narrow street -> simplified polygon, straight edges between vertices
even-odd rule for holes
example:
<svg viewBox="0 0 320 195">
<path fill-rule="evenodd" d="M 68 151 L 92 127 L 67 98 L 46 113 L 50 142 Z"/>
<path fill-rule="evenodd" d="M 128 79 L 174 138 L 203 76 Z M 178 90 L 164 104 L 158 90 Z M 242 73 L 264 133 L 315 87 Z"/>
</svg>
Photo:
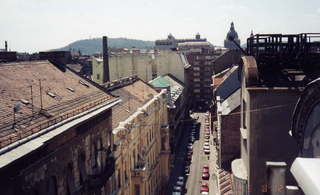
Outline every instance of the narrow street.
<svg viewBox="0 0 320 195">
<path fill-rule="evenodd" d="M 202 182 L 208 183 L 209 193 L 211 195 L 216 195 L 216 180 L 214 172 L 215 170 L 215 158 L 212 139 L 212 135 L 210 135 L 209 142 L 210 154 L 205 154 L 203 148 L 205 142 L 205 138 L 206 120 L 205 122 L 206 114 L 204 113 L 195 113 L 191 116 L 194 118 L 193 125 L 190 125 L 185 131 L 180 142 L 178 150 L 176 157 L 175 165 L 171 174 L 170 183 L 170 191 L 174 194 L 178 195 L 180 193 L 173 193 L 178 190 L 174 190 L 174 186 L 177 186 L 178 177 L 182 175 L 185 179 L 185 191 L 181 192 L 181 194 L 192 195 L 197 195 L 202 193 L 200 191 Z M 203 165 L 209 165 L 209 180 L 202 180 Z M 189 152 L 188 145 L 192 143 L 192 157 L 190 161 L 188 158 L 188 150 Z M 185 170 L 188 165 L 190 166 L 190 174 L 186 174 Z M 191 142 L 192 136 L 194 137 L 194 143 Z"/>
</svg>

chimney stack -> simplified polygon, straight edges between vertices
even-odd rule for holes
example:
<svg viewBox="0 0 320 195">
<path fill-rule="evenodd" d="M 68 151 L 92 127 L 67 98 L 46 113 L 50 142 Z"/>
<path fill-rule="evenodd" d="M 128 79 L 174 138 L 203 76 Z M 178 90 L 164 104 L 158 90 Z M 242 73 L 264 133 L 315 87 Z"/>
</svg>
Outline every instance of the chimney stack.
<svg viewBox="0 0 320 195">
<path fill-rule="evenodd" d="M 110 81 L 109 74 L 109 61 L 108 44 L 108 40 L 107 36 L 103 36 L 103 46 L 102 44 L 103 48 L 103 83 L 109 82 Z"/>
<path fill-rule="evenodd" d="M 6 42 L 5 40 L 5 49 L 6 53 L 8 50 L 7 40 Z"/>
</svg>

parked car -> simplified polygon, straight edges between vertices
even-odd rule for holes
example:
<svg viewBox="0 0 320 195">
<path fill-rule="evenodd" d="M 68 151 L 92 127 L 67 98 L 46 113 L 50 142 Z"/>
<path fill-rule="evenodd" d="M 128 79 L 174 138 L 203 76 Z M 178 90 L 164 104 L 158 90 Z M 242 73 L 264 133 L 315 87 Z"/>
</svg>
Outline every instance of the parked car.
<svg viewBox="0 0 320 195">
<path fill-rule="evenodd" d="M 207 172 L 203 172 L 202 175 L 202 179 L 207 180 L 209 180 L 210 174 Z"/>
<path fill-rule="evenodd" d="M 182 181 L 178 181 L 177 180 L 176 185 L 179 186 L 183 187 L 184 186 L 184 182 Z"/>
<path fill-rule="evenodd" d="M 173 192 L 172 195 L 181 195 L 181 192 Z"/>
<path fill-rule="evenodd" d="M 204 154 L 209 155 L 210 153 L 210 149 L 204 149 Z"/>
<path fill-rule="evenodd" d="M 180 186 L 174 186 L 173 188 L 173 192 L 182 192 L 182 187 Z"/>
<path fill-rule="evenodd" d="M 209 192 L 209 187 L 207 182 L 202 182 L 201 185 L 200 190 L 201 194 L 203 192 Z"/>
<path fill-rule="evenodd" d="M 181 181 L 184 182 L 184 177 L 183 176 L 179 176 L 177 179 L 177 181 Z"/>
<path fill-rule="evenodd" d="M 185 168 L 185 175 L 187 175 L 187 177 L 190 173 L 190 168 L 191 167 L 187 166 Z"/>
<path fill-rule="evenodd" d="M 202 172 L 205 173 L 209 173 L 209 167 L 207 166 L 203 166 L 203 168 Z"/>
</svg>

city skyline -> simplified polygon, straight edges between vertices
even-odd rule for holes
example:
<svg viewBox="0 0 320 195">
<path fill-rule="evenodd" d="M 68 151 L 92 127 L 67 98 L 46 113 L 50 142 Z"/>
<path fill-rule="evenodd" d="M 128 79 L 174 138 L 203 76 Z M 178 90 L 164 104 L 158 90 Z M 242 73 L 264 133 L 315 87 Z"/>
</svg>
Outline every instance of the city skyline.
<svg viewBox="0 0 320 195">
<path fill-rule="evenodd" d="M 284 0 L 280 2 L 273 0 L 263 2 L 250 0 L 239 1 L 233 0 L 217 0 L 211 1 L 207 0 L 193 1 L 149 1 L 143 0 L 131 1 L 127 0 L 110 2 L 97 0 L 93 1 L 74 1 L 48 0 L 44 1 L 32 0 L 25 2 L 18 0 L 2 0 L 0 8 L 0 24 L 2 28 L 0 32 L 0 48 L 4 47 L 4 40 L 9 41 L 9 49 L 21 52 L 34 52 L 62 47 L 78 40 L 99 37 L 106 35 L 113 38 L 120 37 L 143 40 L 149 40 L 164 39 L 170 32 L 177 38 L 186 38 L 193 37 L 198 32 L 209 41 L 215 45 L 222 45 L 231 23 L 233 20 L 242 45 L 250 34 L 251 30 L 255 33 L 286 33 L 319 32 L 320 2 L 315 0 L 308 1 L 308 2 Z"/>
</svg>

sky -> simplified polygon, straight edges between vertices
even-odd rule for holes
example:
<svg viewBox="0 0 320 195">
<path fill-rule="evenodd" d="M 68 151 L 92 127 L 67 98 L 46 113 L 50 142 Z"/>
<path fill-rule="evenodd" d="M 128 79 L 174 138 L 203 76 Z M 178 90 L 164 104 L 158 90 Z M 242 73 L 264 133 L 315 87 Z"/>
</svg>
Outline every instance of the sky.
<svg viewBox="0 0 320 195">
<path fill-rule="evenodd" d="M 34 52 L 63 47 L 76 40 L 106 36 L 114 38 L 122 37 L 145 40 L 165 39 L 170 32 L 177 38 L 187 38 L 194 37 L 198 32 L 209 40 L 213 45 L 222 45 L 232 21 L 243 44 L 253 29 L 254 34 L 263 33 L 287 33 L 320 32 L 320 0 L 310 0 L 306 1 L 300 0 L 111 0 L 0 0 L 0 48 L 4 48 L 4 41 L 7 40 L 11 50 L 22 52 Z"/>
</svg>

